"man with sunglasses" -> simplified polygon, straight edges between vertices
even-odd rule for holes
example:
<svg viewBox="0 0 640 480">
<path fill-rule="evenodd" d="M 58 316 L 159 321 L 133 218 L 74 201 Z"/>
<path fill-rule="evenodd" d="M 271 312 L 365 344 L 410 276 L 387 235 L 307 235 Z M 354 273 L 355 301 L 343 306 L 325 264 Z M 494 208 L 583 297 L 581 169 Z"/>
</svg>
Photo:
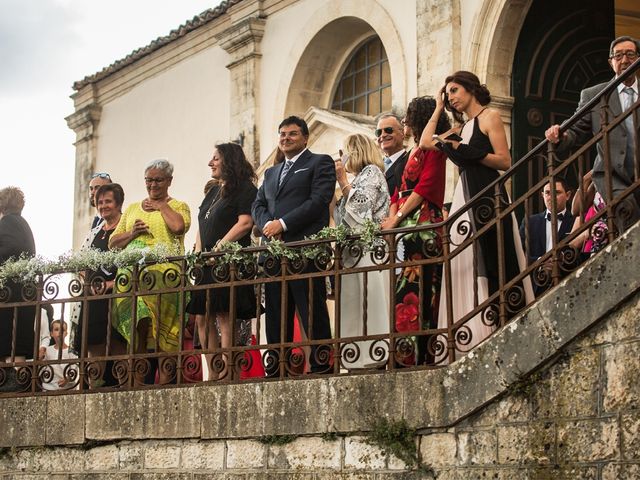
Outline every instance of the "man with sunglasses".
<svg viewBox="0 0 640 480">
<path fill-rule="evenodd" d="M 616 198 L 620 193 L 634 182 L 636 142 L 638 138 L 639 117 L 634 128 L 634 114 L 630 114 L 617 128 L 610 131 L 609 142 L 612 188 L 612 197 Z M 564 153 L 570 149 L 582 146 L 601 131 L 601 105 L 598 105 L 572 126 L 559 138 L 559 125 L 553 125 L 545 132 L 545 136 L 550 142 L 558 144 L 557 153 Z M 628 36 L 622 36 L 615 39 L 610 45 L 609 63 L 617 78 L 636 61 L 640 54 L 640 41 Z M 638 80 L 636 75 L 632 75 L 618 85 L 617 91 L 612 93 L 608 99 L 608 115 L 611 120 L 630 108 L 638 99 Z M 636 191 L 621 201 L 615 208 L 615 222 L 620 234 L 640 219 L 640 191 Z M 592 178 L 597 190 L 607 200 L 608 194 L 604 175 L 605 169 L 605 141 L 600 141 L 597 145 L 597 156 L 594 163 Z M 607 82 L 582 90 L 578 110 L 603 90 Z"/>
<path fill-rule="evenodd" d="M 402 175 L 408 157 L 408 153 L 404 148 L 404 134 L 400 119 L 394 114 L 387 113 L 380 116 L 378 120 L 375 132 L 376 140 L 378 145 L 384 154 L 385 175 L 389 192 L 392 195 L 401 182 Z"/>
<path fill-rule="evenodd" d="M 102 185 L 108 184 L 112 183 L 111 176 L 107 173 L 100 172 L 92 174 L 89 186 L 89 196 L 91 207 L 96 207 L 95 200 L 95 194 L 98 188 Z M 96 215 L 92 222 L 91 229 L 95 228 L 99 224 L 101 220 L 100 216 Z"/>
</svg>

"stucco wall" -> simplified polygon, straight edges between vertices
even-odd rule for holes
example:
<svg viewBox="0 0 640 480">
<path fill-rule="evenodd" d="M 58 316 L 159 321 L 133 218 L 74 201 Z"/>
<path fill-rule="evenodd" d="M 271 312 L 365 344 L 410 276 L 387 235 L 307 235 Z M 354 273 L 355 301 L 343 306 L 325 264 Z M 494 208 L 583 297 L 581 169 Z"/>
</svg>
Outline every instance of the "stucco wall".
<svg viewBox="0 0 640 480">
<path fill-rule="evenodd" d="M 210 170 L 207 165 L 216 141 L 229 141 L 229 98 L 226 94 L 229 90 L 229 76 L 226 68 L 227 54 L 218 47 L 212 47 L 178 63 L 172 68 L 150 78 L 122 95 L 103 105 L 98 131 L 96 170 L 109 172 L 114 180 L 122 183 L 126 196 L 125 205 L 142 199 L 147 196 L 143 177 L 145 164 L 156 158 L 167 158 L 175 165 L 174 178 L 170 191 L 172 196 L 188 203 L 195 218 L 198 206 L 202 200 L 204 184 L 210 179 Z M 190 248 L 195 239 L 195 225 L 187 236 L 186 245 Z"/>
</svg>

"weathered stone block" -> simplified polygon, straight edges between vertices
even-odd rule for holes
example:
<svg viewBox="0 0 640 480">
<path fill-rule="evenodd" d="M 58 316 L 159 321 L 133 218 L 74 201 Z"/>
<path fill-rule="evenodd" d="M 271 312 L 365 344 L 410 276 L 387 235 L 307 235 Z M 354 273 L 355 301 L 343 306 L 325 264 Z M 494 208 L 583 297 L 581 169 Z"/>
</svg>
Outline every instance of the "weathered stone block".
<svg viewBox="0 0 640 480">
<path fill-rule="evenodd" d="M 348 473 L 319 473 L 315 475 L 315 480 L 378 480 L 378 477 L 373 473 L 352 472 Z M 396 478 L 387 473 L 384 478 Z"/>
<path fill-rule="evenodd" d="M 555 448 L 555 425 L 551 422 L 531 422 L 531 423 L 519 425 L 499 426 L 497 430 L 498 442 L 498 463 L 503 464 L 514 464 L 536 463 L 544 465 L 555 462 L 556 455 Z"/>
<path fill-rule="evenodd" d="M 339 469 L 341 460 L 341 450 L 342 440 L 336 440 L 326 441 L 318 437 L 300 437 L 289 443 L 282 445 L 270 445 L 268 451 L 268 469 L 294 469 L 298 470 L 307 469 L 311 470 L 320 469 Z"/>
<path fill-rule="evenodd" d="M 84 443 L 85 419 L 85 395 L 65 395 L 63 396 L 51 396 L 46 398 L 47 406 L 47 420 L 44 425 L 46 429 L 46 445 L 59 445 L 80 444 Z M 72 419 L 68 414 L 73 411 Z"/>
<path fill-rule="evenodd" d="M 637 320 L 640 316 L 640 292 L 632 296 L 613 312 L 609 314 L 606 324 L 597 328 L 592 334 L 578 342 L 579 345 L 590 344 L 596 345 L 603 344 L 613 344 L 629 340 L 640 339 L 640 324 Z"/>
<path fill-rule="evenodd" d="M 161 439 L 172 438 L 200 438 L 200 410 L 201 406 L 197 401 L 195 389 L 191 387 L 149 390 L 144 392 L 144 402 L 147 413 L 147 420 L 145 426 L 145 438 L 157 438 Z"/>
<path fill-rule="evenodd" d="M 67 474 L 51 474 L 45 473 L 41 474 L 21 473 L 14 473 L 0 477 L 4 480 L 69 480 L 74 476 Z"/>
<path fill-rule="evenodd" d="M 200 441 L 192 442 L 187 441 L 182 445 L 181 460 L 181 465 L 183 469 L 192 469 L 197 470 L 202 469 L 221 470 L 224 468 L 225 448 L 225 441 Z"/>
<path fill-rule="evenodd" d="M 242 477 L 243 480 L 315 480 L 318 478 L 312 473 L 301 473 L 283 472 L 279 473 L 275 472 L 261 472 L 259 473 L 249 473 Z M 231 480 L 231 477 L 225 477 L 225 480 Z M 240 478 L 236 479 L 235 478 L 232 480 L 240 480 Z"/>
<path fill-rule="evenodd" d="M 20 398 L 8 398 L 0 400 L 0 447 L 36 446 L 45 444 L 47 401 L 46 397 L 24 397 Z"/>
<path fill-rule="evenodd" d="M 145 469 L 175 469 L 180 467 L 180 453 L 181 447 L 178 445 L 155 444 L 147 443 L 144 448 L 144 465 Z"/>
<path fill-rule="evenodd" d="M 439 369 L 430 371 L 402 372 L 396 373 L 401 381 L 404 394 L 402 398 L 402 416 L 413 429 L 426 428 L 439 425 L 444 414 L 445 398 L 445 390 L 443 385 L 446 369 Z"/>
<path fill-rule="evenodd" d="M 634 463 L 616 464 L 608 464 L 603 467 L 602 476 L 602 480 L 637 480 L 640 476 L 640 464 Z"/>
<path fill-rule="evenodd" d="M 597 416 L 598 406 L 598 395 L 600 364 L 600 354 L 596 348 L 589 348 L 578 351 L 572 351 L 570 355 L 560 360 L 544 373 L 541 380 L 536 382 L 531 387 L 530 399 L 533 417 L 543 418 L 593 416 Z"/>
<path fill-rule="evenodd" d="M 422 435 L 420 438 L 420 443 L 419 450 L 422 463 L 428 466 L 435 467 L 449 466 L 457 464 L 457 444 L 455 434 L 451 433 L 432 433 L 434 434 Z"/>
<path fill-rule="evenodd" d="M 632 409 L 640 407 L 640 382 L 638 382 L 638 371 L 640 371 L 640 341 L 619 344 L 604 348 L 604 364 L 605 382 L 603 406 L 606 412 L 615 412 L 621 409 Z"/>
<path fill-rule="evenodd" d="M 165 473 L 142 473 L 134 472 L 130 474 L 129 480 L 192 480 L 192 476 L 191 473 L 181 473 L 177 472 Z"/>
<path fill-rule="evenodd" d="M 558 422 L 558 461 L 562 463 L 569 463 L 585 461 L 601 461 L 619 458 L 620 452 L 618 439 L 619 435 L 618 423 L 616 418 L 604 418 L 600 419 Z"/>
<path fill-rule="evenodd" d="M 228 469 L 241 468 L 257 468 L 265 466 L 265 445 L 259 442 L 252 440 L 229 440 L 227 443 L 227 451 L 226 466 Z"/>
<path fill-rule="evenodd" d="M 494 431 L 490 430 L 488 431 L 462 432 L 457 434 L 458 448 L 458 457 L 461 464 L 466 465 L 485 465 L 497 463 L 497 437 Z"/>
<path fill-rule="evenodd" d="M 387 469 L 392 470 L 408 470 L 408 467 L 404 461 L 398 458 L 393 454 L 389 453 L 387 457 Z M 416 438 L 416 442 L 418 441 Z"/>
<path fill-rule="evenodd" d="M 291 435 L 315 433 L 325 433 L 331 426 L 331 415 L 328 411 L 330 405 L 328 389 L 328 381 L 324 379 L 269 382 L 264 385 L 263 390 L 262 403 L 265 435 L 280 435 L 287 434 Z M 338 378 L 334 380 L 344 380 Z"/>
<path fill-rule="evenodd" d="M 78 449 L 66 448 L 58 448 L 56 449 L 22 449 L 17 452 L 17 470 L 27 473 L 36 473 L 40 472 L 47 473 L 53 473 L 76 472 L 81 471 L 84 467 L 84 452 Z"/>
<path fill-rule="evenodd" d="M 369 470 L 379 470 L 385 468 L 386 459 L 386 455 L 379 447 L 367 443 L 365 437 L 354 436 L 345 438 L 344 468 L 348 469 Z"/>
<path fill-rule="evenodd" d="M 460 426 L 464 428 L 469 427 L 479 428 L 488 427 L 492 427 L 497 424 L 503 423 L 522 422 L 529 421 L 532 417 L 532 412 L 531 403 L 527 395 L 511 394 L 488 405 L 479 412 L 461 423 Z"/>
<path fill-rule="evenodd" d="M 201 434 L 203 439 L 243 437 L 265 435 L 263 413 L 263 396 L 262 391 L 265 385 L 258 382 L 238 385 L 225 385 L 205 386 L 196 389 L 196 397 L 201 409 Z"/>
<path fill-rule="evenodd" d="M 334 423 L 327 425 L 328 431 L 346 432 L 361 431 L 370 431 L 376 419 L 384 417 L 390 420 L 399 420 L 403 418 L 403 414 L 399 406 L 403 405 L 403 395 L 404 385 L 400 375 L 395 373 L 383 375 L 375 374 L 333 378 L 328 379 L 329 394 L 328 399 L 328 421 Z"/>
<path fill-rule="evenodd" d="M 115 445 L 106 445 L 100 446 L 85 451 L 85 470 L 89 471 L 96 470 L 102 470 L 109 471 L 118 470 L 119 464 L 119 448 Z"/>
<path fill-rule="evenodd" d="M 624 459 L 629 460 L 640 459 L 640 412 L 629 412 L 631 413 L 622 414 L 620 421 L 622 433 L 622 455 Z"/>
<path fill-rule="evenodd" d="M 199 407 L 195 399 L 194 388 L 181 388 L 105 393 L 86 396 L 86 408 L 91 414 L 86 417 L 86 438 L 100 440 L 123 439 L 131 438 L 138 439 L 161 438 L 196 438 L 200 436 L 200 424 Z"/>
<path fill-rule="evenodd" d="M 130 480 L 128 473 L 109 473 L 102 472 L 98 473 L 90 473 L 70 474 L 68 477 L 69 480 Z"/>
<path fill-rule="evenodd" d="M 144 450 L 141 445 L 141 443 L 123 442 L 118 445 L 119 451 L 119 468 L 122 470 L 135 470 L 144 468 Z"/>
</svg>

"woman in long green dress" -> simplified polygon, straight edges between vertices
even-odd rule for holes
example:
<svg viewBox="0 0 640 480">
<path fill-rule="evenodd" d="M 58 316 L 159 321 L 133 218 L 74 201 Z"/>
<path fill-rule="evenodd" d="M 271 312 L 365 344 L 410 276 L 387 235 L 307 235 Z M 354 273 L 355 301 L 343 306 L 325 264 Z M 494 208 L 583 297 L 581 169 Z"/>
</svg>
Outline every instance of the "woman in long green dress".
<svg viewBox="0 0 640 480">
<path fill-rule="evenodd" d="M 170 197 L 168 191 L 172 181 L 173 167 L 168 161 L 162 159 L 151 162 L 145 169 L 145 181 L 148 197 L 141 201 L 130 205 L 123 214 L 118 226 L 111 236 L 110 248 L 121 248 L 126 249 L 152 247 L 162 244 L 167 245 L 177 255 L 184 254 L 184 236 L 190 226 L 190 212 L 187 204 Z M 180 331 L 184 308 L 183 299 L 179 293 L 168 293 L 160 295 L 144 295 L 136 296 L 135 316 L 133 315 L 132 296 L 117 298 L 114 303 L 112 319 L 114 327 L 130 344 L 135 337 L 134 351 L 139 353 L 155 351 L 157 346 L 159 352 L 170 352 L 179 350 Z M 144 267 L 139 274 L 137 291 L 158 290 L 177 286 L 180 280 L 179 267 L 171 263 L 162 263 Z M 116 293 L 131 291 L 132 286 L 131 268 L 119 270 L 116 280 Z M 146 376 L 146 383 L 152 383 L 155 376 L 156 362 L 151 361 Z M 161 367 L 160 372 L 160 383 L 171 380 Z M 176 276 L 171 275 L 170 270 L 175 270 Z M 127 278 L 126 282 L 119 281 Z"/>
</svg>

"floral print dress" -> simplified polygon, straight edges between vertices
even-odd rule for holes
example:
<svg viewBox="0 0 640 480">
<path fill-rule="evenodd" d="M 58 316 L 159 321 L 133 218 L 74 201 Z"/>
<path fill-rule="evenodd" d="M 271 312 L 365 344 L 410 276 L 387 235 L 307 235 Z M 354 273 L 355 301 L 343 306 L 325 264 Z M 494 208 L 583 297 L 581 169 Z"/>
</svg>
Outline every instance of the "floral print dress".
<svg viewBox="0 0 640 480">
<path fill-rule="evenodd" d="M 399 211 L 413 191 L 423 198 L 422 204 L 404 218 L 399 227 L 406 227 L 443 222 L 442 211 L 444 195 L 446 168 L 446 156 L 440 151 L 424 151 L 417 148 L 412 151 L 403 173 L 400 189 L 393 194 L 392 201 Z M 395 298 L 395 321 L 396 331 L 401 332 L 435 328 L 438 315 L 438 302 L 440 295 L 441 269 L 430 265 L 425 266 L 408 266 L 403 269 L 397 280 Z M 432 240 L 439 241 L 434 230 L 423 231 L 401 237 L 404 244 L 405 260 L 418 260 L 426 258 L 424 251 L 425 242 Z M 433 357 L 427 351 L 428 337 L 419 336 L 413 339 L 416 343 L 418 365 L 427 362 Z M 410 354 L 407 358 L 399 359 L 400 363 L 413 364 L 417 359 Z M 420 304 L 420 278 L 423 282 L 422 308 Z"/>
</svg>

